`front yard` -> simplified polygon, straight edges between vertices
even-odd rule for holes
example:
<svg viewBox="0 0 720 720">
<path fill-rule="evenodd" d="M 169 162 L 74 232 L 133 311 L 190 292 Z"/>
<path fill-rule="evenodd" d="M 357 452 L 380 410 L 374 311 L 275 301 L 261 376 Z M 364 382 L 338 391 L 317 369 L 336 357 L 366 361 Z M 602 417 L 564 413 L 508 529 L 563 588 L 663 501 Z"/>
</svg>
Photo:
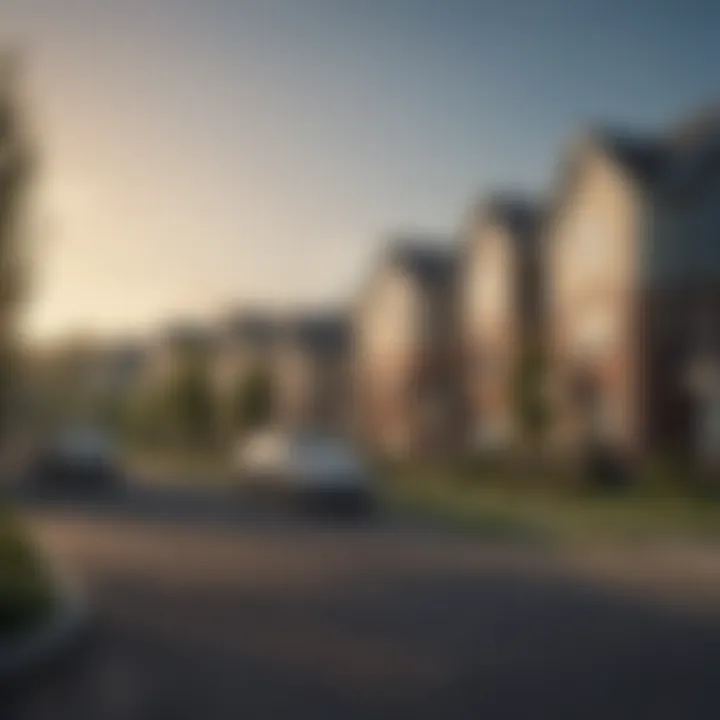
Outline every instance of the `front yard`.
<svg viewBox="0 0 720 720">
<path fill-rule="evenodd" d="M 650 491 L 644 486 L 606 491 L 548 485 L 545 478 L 534 484 L 531 470 L 526 471 L 527 478 L 496 477 L 490 472 L 475 473 L 462 469 L 425 467 L 392 470 L 385 474 L 384 491 L 386 504 L 397 514 L 433 521 L 445 526 L 468 530 L 490 538 L 537 544 L 589 543 L 596 542 L 666 541 L 711 544 L 720 543 L 720 498 L 698 497 L 674 491 Z"/>
</svg>

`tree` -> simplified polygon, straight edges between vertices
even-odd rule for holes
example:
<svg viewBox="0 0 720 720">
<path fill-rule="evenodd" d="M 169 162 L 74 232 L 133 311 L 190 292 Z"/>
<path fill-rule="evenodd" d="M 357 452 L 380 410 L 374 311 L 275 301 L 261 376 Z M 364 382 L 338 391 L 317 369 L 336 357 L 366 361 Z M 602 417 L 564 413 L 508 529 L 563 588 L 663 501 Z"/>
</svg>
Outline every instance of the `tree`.
<svg viewBox="0 0 720 720">
<path fill-rule="evenodd" d="M 272 417 L 273 399 L 273 387 L 271 375 L 265 368 L 258 367 L 248 374 L 240 378 L 236 387 L 233 403 L 233 412 L 234 426 L 236 430 L 247 431 L 259 428 L 269 423 Z"/>
<path fill-rule="evenodd" d="M 22 223 L 31 167 L 30 153 L 15 93 L 16 68 L 12 57 L 0 57 L 0 445 L 7 442 L 11 410 L 21 405 L 21 389 L 18 377 L 17 311 L 24 290 L 24 250 Z M 0 636 L 26 629 L 37 624 L 50 610 L 54 598 L 44 563 L 40 561 L 34 548 L 5 507 L 0 507 Z"/>
<path fill-rule="evenodd" d="M 193 448 L 206 446 L 213 441 L 215 434 L 215 407 L 213 393 L 206 366 L 199 358 L 188 358 L 181 365 L 166 389 L 163 405 L 159 412 L 159 421 L 168 427 L 172 441 Z"/>
<path fill-rule="evenodd" d="M 164 419 L 168 414 L 165 410 L 163 393 L 156 387 L 149 388 L 141 385 L 128 394 L 124 406 L 121 410 L 121 434 L 125 440 L 133 445 L 147 449 L 155 449 L 159 446 L 169 441 L 167 423 Z"/>
<path fill-rule="evenodd" d="M 24 275 L 22 237 L 23 212 L 32 163 L 29 146 L 15 91 L 16 69 L 14 59 L 8 55 L 0 59 L 0 420 L 3 424 L 0 428 L 2 433 L 13 386 L 12 379 L 17 350 L 16 337 L 16 321 L 18 304 L 22 296 Z"/>
<path fill-rule="evenodd" d="M 517 425 L 520 430 L 522 439 L 532 444 L 540 439 L 546 428 L 548 416 L 547 409 L 543 394 L 544 364 L 541 352 L 535 347 L 526 349 L 519 360 L 517 367 L 517 374 L 514 380 L 514 387 Z"/>
</svg>

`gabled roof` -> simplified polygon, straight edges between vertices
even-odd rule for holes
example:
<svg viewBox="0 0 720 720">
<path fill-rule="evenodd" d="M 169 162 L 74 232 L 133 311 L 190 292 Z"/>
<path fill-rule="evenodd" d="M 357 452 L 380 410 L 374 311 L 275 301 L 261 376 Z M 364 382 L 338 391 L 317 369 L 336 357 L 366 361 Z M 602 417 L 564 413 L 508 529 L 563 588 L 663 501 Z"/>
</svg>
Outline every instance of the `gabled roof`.
<svg viewBox="0 0 720 720">
<path fill-rule="evenodd" d="M 545 209 L 539 201 L 518 193 L 504 192 L 506 193 L 493 193 L 483 198 L 476 203 L 473 214 L 473 222 L 494 222 L 508 229 L 512 238 L 516 241 L 521 243 L 532 242 L 536 236 L 544 215 Z"/>
<path fill-rule="evenodd" d="M 311 351 L 327 353 L 341 353 L 347 348 L 350 340 L 351 328 L 349 318 L 340 313 L 326 312 L 328 313 L 315 313 L 299 314 L 287 319 L 281 330 L 281 337 L 283 342 Z"/>
<path fill-rule="evenodd" d="M 658 137 L 644 136 L 621 130 L 604 127 L 590 130 L 590 141 L 603 150 L 608 157 L 625 169 L 630 177 L 645 184 L 655 184 L 662 176 L 668 160 L 667 147 L 664 139 Z"/>
<path fill-rule="evenodd" d="M 707 176 L 708 170 L 720 167 L 720 104 L 703 110 L 683 120 L 665 133 L 642 133 L 611 127 L 596 127 L 590 130 L 587 137 L 588 142 L 598 148 L 621 167 L 629 177 L 645 188 L 662 192 L 682 192 L 693 188 Z"/>
<path fill-rule="evenodd" d="M 389 264 L 398 267 L 423 284 L 437 286 L 449 285 L 453 282 L 458 265 L 458 260 L 455 248 L 450 246 L 446 239 L 432 238 L 428 236 L 407 236 L 397 238 L 390 246 L 388 257 Z"/>
<path fill-rule="evenodd" d="M 424 291 L 442 290 L 451 287 L 455 281 L 459 264 L 458 254 L 455 245 L 450 243 L 449 238 L 435 235 L 411 233 L 395 236 L 389 243 L 360 289 L 353 304 L 354 312 L 372 298 L 380 278 L 389 270 L 402 272 Z"/>
<path fill-rule="evenodd" d="M 683 120 L 672 128 L 668 136 L 670 141 L 677 147 L 687 148 L 715 144 L 720 140 L 720 101 L 705 108 Z"/>
</svg>

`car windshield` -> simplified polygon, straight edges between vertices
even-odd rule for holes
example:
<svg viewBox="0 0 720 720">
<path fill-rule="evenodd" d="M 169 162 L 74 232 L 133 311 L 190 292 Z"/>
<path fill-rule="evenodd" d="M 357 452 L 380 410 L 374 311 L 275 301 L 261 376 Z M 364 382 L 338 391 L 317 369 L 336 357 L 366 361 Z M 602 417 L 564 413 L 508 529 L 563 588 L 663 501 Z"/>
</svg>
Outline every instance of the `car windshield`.
<svg viewBox="0 0 720 720">
<path fill-rule="evenodd" d="M 86 455 L 84 454 L 101 455 L 110 453 L 110 444 L 107 438 L 101 434 L 90 430 L 80 430 L 78 431 L 71 431 L 60 437 L 57 446 L 60 451 L 69 454 Z"/>
<path fill-rule="evenodd" d="M 303 437 L 296 440 L 293 449 L 294 456 L 301 461 L 311 463 L 354 464 L 356 460 L 356 456 L 348 444 L 335 438 L 313 437 Z"/>
</svg>

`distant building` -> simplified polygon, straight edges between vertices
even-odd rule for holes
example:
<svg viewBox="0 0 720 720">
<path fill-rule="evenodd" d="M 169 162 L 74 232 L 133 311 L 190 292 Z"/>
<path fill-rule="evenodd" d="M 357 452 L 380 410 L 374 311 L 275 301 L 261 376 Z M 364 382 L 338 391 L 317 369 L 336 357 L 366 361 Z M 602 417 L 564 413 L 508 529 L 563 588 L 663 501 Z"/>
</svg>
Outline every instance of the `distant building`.
<svg viewBox="0 0 720 720">
<path fill-rule="evenodd" d="M 720 358 L 720 113 L 716 109 L 662 135 L 649 135 L 594 128 L 569 148 L 547 234 L 548 332 L 551 374 L 549 387 L 554 407 L 553 441 L 560 447 L 575 447 L 585 438 L 599 439 L 630 455 L 648 452 L 689 450 L 701 443 L 720 418 L 717 381 Z"/>
<path fill-rule="evenodd" d="M 27 349 L 18 383 L 22 391 L 26 413 L 38 431 L 67 423 L 111 422 L 141 382 L 145 371 L 146 355 L 142 345 L 131 341 L 117 341 L 110 344 L 90 339 L 73 338 L 50 347 Z"/>
<path fill-rule="evenodd" d="M 276 421 L 288 430 L 312 430 L 336 434 L 345 434 L 349 428 L 351 394 L 350 371 L 351 330 L 348 318 L 339 312 L 301 315 L 290 318 L 282 325 L 275 362 L 274 390 Z"/>
<path fill-rule="evenodd" d="M 541 214 L 538 204 L 521 197 L 505 195 L 486 198 L 473 209 L 467 228 L 459 277 L 459 302 L 463 357 L 462 375 L 466 425 L 470 449 L 496 449 L 505 447 L 517 440 L 520 432 L 518 413 L 518 393 L 522 392 L 520 373 L 532 355 L 539 356 L 541 337 L 541 309 L 539 237 Z"/>
<path fill-rule="evenodd" d="M 359 299 L 354 318 L 356 346 L 354 356 L 356 423 L 358 433 L 369 446 L 380 452 L 395 455 L 441 452 L 448 448 L 457 436 L 458 414 L 455 292 L 457 263 L 453 247 L 444 239 L 410 237 L 396 241 L 381 259 Z"/>
</svg>

